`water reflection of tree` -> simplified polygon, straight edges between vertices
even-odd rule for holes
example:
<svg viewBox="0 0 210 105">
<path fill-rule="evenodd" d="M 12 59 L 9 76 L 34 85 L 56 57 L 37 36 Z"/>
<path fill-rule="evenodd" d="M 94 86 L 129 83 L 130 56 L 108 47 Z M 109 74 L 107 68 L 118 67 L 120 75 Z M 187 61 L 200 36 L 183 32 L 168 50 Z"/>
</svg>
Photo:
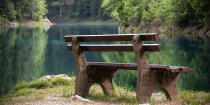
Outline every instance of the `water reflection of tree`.
<svg viewBox="0 0 210 105">
<path fill-rule="evenodd" d="M 1 78 L 0 85 L 0 95 L 6 92 L 10 89 L 18 82 L 28 81 L 33 80 L 39 77 L 43 74 L 44 65 L 43 65 L 45 58 L 45 53 L 47 41 L 48 36 L 46 34 L 43 29 L 36 27 L 38 28 L 28 28 L 24 27 L 12 28 L 1 27 L 0 38 L 0 80 Z"/>
<path fill-rule="evenodd" d="M 46 69 L 49 74 L 57 74 L 64 73 L 70 75 L 75 74 L 75 63 L 72 52 L 68 50 L 67 49 L 66 45 L 67 43 L 63 40 L 63 36 L 66 35 L 81 35 L 96 34 L 100 34 L 117 33 L 117 25 L 70 25 L 64 24 L 62 27 L 62 40 L 60 40 L 60 29 L 61 25 L 52 26 L 48 32 L 48 33 L 50 36 L 48 39 L 47 51 L 46 55 L 46 59 L 47 59 L 45 63 L 46 65 Z M 104 61 L 102 57 L 100 52 L 85 52 L 86 57 L 88 61 Z"/>
</svg>

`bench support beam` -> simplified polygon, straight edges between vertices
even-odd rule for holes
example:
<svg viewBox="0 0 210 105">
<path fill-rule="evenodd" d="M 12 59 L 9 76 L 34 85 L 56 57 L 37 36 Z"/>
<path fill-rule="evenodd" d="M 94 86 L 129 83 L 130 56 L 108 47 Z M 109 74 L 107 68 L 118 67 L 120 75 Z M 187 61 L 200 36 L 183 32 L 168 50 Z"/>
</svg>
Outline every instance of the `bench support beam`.
<svg viewBox="0 0 210 105">
<path fill-rule="evenodd" d="M 80 44 L 77 37 L 73 37 L 72 40 L 72 47 L 76 63 L 76 81 L 75 94 L 82 96 L 88 95 L 90 87 L 95 83 L 99 84 L 102 88 L 105 94 L 109 95 L 110 96 L 115 96 L 116 94 L 113 86 L 112 79 L 115 75 L 117 71 L 116 69 L 108 70 L 105 69 L 107 68 L 103 68 L 89 67 L 88 68 L 87 63 L 84 56 L 83 51 L 81 51 L 80 46 Z"/>
<path fill-rule="evenodd" d="M 138 36 L 134 36 L 133 41 L 133 48 L 135 53 L 137 65 L 137 73 L 138 71 L 137 77 L 136 96 L 137 99 L 139 103 L 147 102 L 150 101 L 150 98 L 155 89 L 159 88 L 163 90 L 164 90 L 165 94 L 168 99 L 176 99 L 177 93 L 176 84 L 178 80 L 178 73 L 166 72 L 151 72 L 149 63 L 147 59 L 147 57 L 143 48 L 143 44 L 140 37 Z"/>
</svg>

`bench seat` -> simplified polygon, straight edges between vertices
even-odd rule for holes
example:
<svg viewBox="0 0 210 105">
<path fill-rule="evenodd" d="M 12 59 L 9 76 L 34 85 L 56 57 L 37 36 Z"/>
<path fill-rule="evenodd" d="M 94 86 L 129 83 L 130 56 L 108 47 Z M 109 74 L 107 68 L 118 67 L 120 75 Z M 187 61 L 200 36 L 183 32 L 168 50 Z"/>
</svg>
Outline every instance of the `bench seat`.
<svg viewBox="0 0 210 105">
<path fill-rule="evenodd" d="M 137 70 L 137 64 L 133 63 L 115 63 L 99 62 L 87 62 L 87 66 L 93 68 L 91 67 L 100 68 L 109 68 L 110 70 L 115 69 L 122 69 L 133 70 Z M 186 73 L 194 73 L 194 72 L 191 68 L 178 66 L 169 66 L 165 65 L 153 64 L 149 64 L 150 71 L 155 72 L 164 72 L 168 71 L 171 72 Z"/>
</svg>

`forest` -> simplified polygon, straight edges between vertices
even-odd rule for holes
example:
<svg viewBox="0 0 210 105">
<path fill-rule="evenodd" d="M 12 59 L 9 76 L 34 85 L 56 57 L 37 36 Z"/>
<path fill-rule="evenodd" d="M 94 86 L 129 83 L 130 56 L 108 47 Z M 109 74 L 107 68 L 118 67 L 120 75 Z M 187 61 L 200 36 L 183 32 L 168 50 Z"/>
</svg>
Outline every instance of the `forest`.
<svg viewBox="0 0 210 105">
<path fill-rule="evenodd" d="M 44 0 L 3 0 L 3 1 L 1 0 L 0 7 L 0 23 L 3 22 L 11 21 L 15 21 L 22 22 L 28 20 L 33 20 L 37 21 L 41 19 L 45 16 L 47 12 L 47 8 L 46 1 Z"/>
<path fill-rule="evenodd" d="M 0 23 L 5 22 L 12 21 L 16 21 L 20 22 L 28 20 L 33 20 L 37 21 L 45 17 L 49 18 L 53 22 L 61 22 L 59 21 L 67 22 L 75 19 L 80 21 L 83 20 L 102 20 L 104 21 L 112 18 L 118 21 L 121 25 L 126 26 L 132 25 L 136 26 L 142 23 L 148 23 L 157 22 L 162 24 L 175 23 L 181 26 L 200 24 L 205 27 L 209 27 L 210 21 L 210 1 L 206 0 L 3 0 L 0 4 Z"/>
<path fill-rule="evenodd" d="M 104 0 L 102 4 L 102 6 L 111 16 L 119 21 L 121 25 L 125 26 L 134 25 L 138 25 L 141 23 L 145 23 L 158 22 L 162 24 L 175 23 L 179 25 L 180 26 L 184 26 L 191 25 L 200 24 L 206 27 L 209 27 L 210 23 L 210 1 L 208 0 Z"/>
<path fill-rule="evenodd" d="M 58 23 L 62 21 L 63 22 L 71 21 L 71 20 L 75 19 L 79 21 L 84 20 L 100 20 L 104 21 L 111 18 L 104 10 L 106 9 L 102 8 L 101 9 L 101 5 L 103 1 L 104 0 L 2 0 L 0 6 L 0 23 L 13 21 L 22 22 L 30 20 L 38 21 L 42 19 L 43 18 L 47 17 L 50 21 Z"/>
</svg>

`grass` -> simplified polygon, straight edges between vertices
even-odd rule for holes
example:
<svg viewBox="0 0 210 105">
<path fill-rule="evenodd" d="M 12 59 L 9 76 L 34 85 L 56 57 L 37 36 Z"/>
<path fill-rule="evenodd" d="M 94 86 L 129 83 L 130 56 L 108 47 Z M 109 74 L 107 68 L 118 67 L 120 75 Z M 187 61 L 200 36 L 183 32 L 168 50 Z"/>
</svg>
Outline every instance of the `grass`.
<svg viewBox="0 0 210 105">
<path fill-rule="evenodd" d="M 187 90 L 189 91 L 183 91 L 179 92 L 179 97 L 186 100 L 187 102 L 187 104 L 192 105 L 198 105 L 206 103 L 210 103 L 210 93 L 209 92 L 197 91 L 193 91 Z"/>
<path fill-rule="evenodd" d="M 0 98 L 0 104 L 13 104 L 17 103 L 21 104 L 25 102 L 40 101 L 45 100 L 45 97 L 50 96 L 54 97 L 69 98 L 75 95 L 75 77 L 73 77 L 73 82 L 67 81 L 61 78 L 54 79 L 50 81 L 48 81 L 40 79 L 30 82 L 17 84 L 12 91 L 8 94 Z M 91 100 L 96 101 L 110 102 L 122 104 L 128 104 L 137 105 L 138 103 L 136 100 L 136 96 L 135 91 L 132 91 L 125 88 L 114 85 L 117 95 L 118 96 L 110 96 L 104 95 L 102 90 L 100 86 L 95 84 L 96 85 L 91 86 L 89 93 L 89 95 L 85 97 Z M 185 100 L 181 103 L 184 105 L 201 105 L 206 103 L 210 103 L 210 93 L 206 92 L 186 91 L 179 91 L 179 98 Z M 151 98 L 151 100 L 146 103 L 150 103 L 150 105 L 153 105 L 161 103 L 167 104 L 167 103 L 171 104 L 169 100 L 164 100 L 158 101 L 153 98 Z"/>
</svg>

